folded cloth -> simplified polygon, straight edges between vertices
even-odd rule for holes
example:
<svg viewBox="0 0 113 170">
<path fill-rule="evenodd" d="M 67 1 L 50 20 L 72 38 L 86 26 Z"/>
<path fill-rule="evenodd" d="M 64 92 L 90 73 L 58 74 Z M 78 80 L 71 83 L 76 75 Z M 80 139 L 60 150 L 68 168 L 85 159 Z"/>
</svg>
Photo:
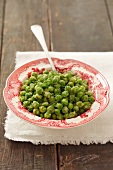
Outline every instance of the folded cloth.
<svg viewBox="0 0 113 170">
<path fill-rule="evenodd" d="M 33 143 L 34 144 L 54 144 L 58 143 L 65 144 L 75 144 L 79 145 L 80 143 L 87 144 L 95 143 L 97 144 L 99 143 L 104 144 L 109 141 L 113 143 L 113 104 L 112 106 L 113 100 L 113 80 L 112 76 L 113 68 L 113 52 L 80 52 L 79 53 L 75 52 L 50 52 L 51 57 L 57 57 L 61 59 L 67 58 L 74 59 L 84 62 L 94 67 L 98 70 L 104 75 L 108 82 L 110 86 L 110 102 L 108 106 L 102 114 L 92 121 L 84 125 L 69 129 L 54 129 L 42 127 L 38 127 L 23 120 L 18 117 L 13 113 L 9 110 L 8 109 L 7 115 L 4 126 L 5 128 L 5 137 L 11 140 L 18 141 L 28 141 Z M 27 62 L 40 58 L 45 57 L 45 54 L 42 52 L 17 52 L 16 57 L 16 68 L 17 68 Z"/>
</svg>

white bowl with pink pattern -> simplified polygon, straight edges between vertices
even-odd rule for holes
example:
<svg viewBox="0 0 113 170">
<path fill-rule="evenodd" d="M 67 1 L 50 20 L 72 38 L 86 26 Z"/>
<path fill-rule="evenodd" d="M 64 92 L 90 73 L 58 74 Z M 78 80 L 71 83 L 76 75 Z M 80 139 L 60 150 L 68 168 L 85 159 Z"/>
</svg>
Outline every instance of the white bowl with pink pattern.
<svg viewBox="0 0 113 170">
<path fill-rule="evenodd" d="M 71 119 L 61 120 L 55 120 L 42 118 L 35 115 L 34 115 L 24 108 L 18 97 L 21 86 L 24 81 L 24 80 L 28 78 L 29 72 L 32 72 L 38 68 L 40 70 L 44 68 L 49 69 L 51 68 L 49 62 L 47 58 L 42 58 L 25 64 L 12 72 L 8 78 L 6 82 L 6 85 L 3 92 L 5 102 L 10 110 L 19 117 L 24 120 L 35 125 L 44 127 L 60 129 L 70 128 L 79 126 L 88 123 L 102 113 L 107 106 L 109 102 L 110 98 L 109 96 L 110 90 L 109 84 L 105 78 L 99 71 L 92 67 L 82 62 L 76 60 L 70 59 L 62 59 L 54 58 L 52 59 L 57 70 L 58 71 L 66 71 L 71 70 L 76 73 L 80 75 L 83 79 L 87 79 L 90 90 L 93 92 L 95 98 L 95 102 L 94 102 L 89 110 L 77 117 Z"/>
</svg>

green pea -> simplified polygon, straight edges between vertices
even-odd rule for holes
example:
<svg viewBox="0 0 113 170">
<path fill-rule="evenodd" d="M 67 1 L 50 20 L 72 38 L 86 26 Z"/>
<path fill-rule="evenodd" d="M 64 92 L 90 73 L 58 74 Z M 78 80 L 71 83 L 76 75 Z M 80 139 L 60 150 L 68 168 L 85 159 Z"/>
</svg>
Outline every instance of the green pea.
<svg viewBox="0 0 113 170">
<path fill-rule="evenodd" d="M 68 83 L 68 79 L 67 78 L 63 78 L 63 79 L 65 82 L 66 85 Z"/>
<path fill-rule="evenodd" d="M 41 94 L 43 93 L 43 88 L 36 86 L 35 85 L 36 93 Z"/>
<path fill-rule="evenodd" d="M 67 78 L 69 78 L 69 74 L 67 73 L 66 73 L 63 75 Z"/>
<path fill-rule="evenodd" d="M 45 114 L 44 112 L 44 118 L 48 118 L 46 119 L 51 118 L 51 113 L 50 112 L 46 112 Z"/>
<path fill-rule="evenodd" d="M 69 92 L 67 91 L 63 91 L 62 94 L 63 97 L 65 97 L 69 96 Z"/>
<path fill-rule="evenodd" d="M 24 83 L 24 85 L 29 85 L 30 81 L 29 80 L 25 80 Z"/>
<path fill-rule="evenodd" d="M 57 118 L 56 114 L 53 114 L 51 115 L 52 119 L 56 120 Z"/>
<path fill-rule="evenodd" d="M 19 100 L 22 102 L 23 102 L 28 99 L 24 96 L 19 96 Z"/>
<path fill-rule="evenodd" d="M 46 102 L 42 103 L 42 106 L 47 106 L 45 107 L 49 106 L 49 104 L 46 100 Z"/>
<path fill-rule="evenodd" d="M 28 101 L 24 101 L 23 104 L 24 107 L 26 107 L 30 105 L 30 102 Z"/>
<path fill-rule="evenodd" d="M 40 117 L 43 118 L 44 118 L 44 114 L 42 113 L 40 113 Z M 49 117 L 48 116 L 48 118 L 49 118 Z"/>
<path fill-rule="evenodd" d="M 33 106 L 36 110 L 39 106 L 39 103 L 37 101 L 33 101 Z"/>
<path fill-rule="evenodd" d="M 49 74 L 50 77 L 56 75 L 56 72 L 54 71 L 50 71 Z"/>
<path fill-rule="evenodd" d="M 43 88 L 47 88 L 48 86 L 49 85 L 45 82 L 43 82 L 41 86 Z M 48 89 L 48 91 L 49 91 L 49 90 Z"/>
<path fill-rule="evenodd" d="M 47 74 L 43 74 L 43 79 L 44 81 L 48 79 L 48 75 Z"/>
<path fill-rule="evenodd" d="M 31 104 L 33 102 L 32 97 L 28 98 L 26 96 L 26 100 L 30 101 Z"/>
<path fill-rule="evenodd" d="M 66 106 L 65 105 L 62 109 L 62 111 L 64 114 L 68 113 L 68 107 Z"/>
<path fill-rule="evenodd" d="M 75 83 L 76 79 L 76 76 L 74 76 L 70 78 L 69 81 Z"/>
<path fill-rule="evenodd" d="M 37 77 L 38 75 L 38 73 L 36 72 L 32 72 L 31 76 Z"/>
<path fill-rule="evenodd" d="M 68 107 L 71 111 L 73 108 L 73 103 L 69 102 Z"/>
<path fill-rule="evenodd" d="M 59 89 L 60 89 L 60 84 L 56 84 L 55 83 L 54 88 Z"/>
<path fill-rule="evenodd" d="M 49 74 L 49 71 L 48 70 L 44 70 L 43 73 L 44 74 Z"/>
<path fill-rule="evenodd" d="M 38 94 L 32 96 L 36 99 L 42 99 L 42 96 Z"/>
<path fill-rule="evenodd" d="M 69 71 L 65 74 L 68 79 L 70 79 L 73 75 L 74 77 L 74 73 L 70 71 Z"/>
<path fill-rule="evenodd" d="M 65 98 L 61 100 L 61 103 L 64 105 L 68 105 L 68 99 L 65 99 Z"/>
<path fill-rule="evenodd" d="M 83 114 L 85 111 L 82 107 L 81 109 L 80 107 L 79 114 Z"/>
<path fill-rule="evenodd" d="M 84 95 L 82 98 L 82 101 L 85 101 L 83 102 L 88 101 L 88 95 Z"/>
<path fill-rule="evenodd" d="M 71 88 L 71 92 L 75 94 L 76 93 L 78 92 L 79 88 L 78 86 L 74 86 Z"/>
<path fill-rule="evenodd" d="M 38 116 L 40 115 L 40 113 L 38 109 L 33 109 L 33 114 L 34 114 Z"/>
<path fill-rule="evenodd" d="M 37 103 L 38 102 L 41 104 L 43 101 L 42 97 L 41 99 L 37 99 Z"/>
<path fill-rule="evenodd" d="M 32 92 L 28 92 L 24 95 L 28 98 L 32 96 Z"/>
<path fill-rule="evenodd" d="M 77 97 L 75 97 L 75 102 L 78 102 L 80 99 Z"/>
<path fill-rule="evenodd" d="M 65 119 L 64 118 L 62 114 L 58 114 L 57 117 L 57 119 L 61 120 Z"/>
<path fill-rule="evenodd" d="M 45 113 L 47 109 L 46 108 L 45 106 L 40 106 L 39 109 L 41 113 Z"/>
<path fill-rule="evenodd" d="M 79 89 L 79 91 L 84 92 L 85 92 L 85 87 L 84 86 L 80 86 Z"/>
<path fill-rule="evenodd" d="M 59 83 L 61 86 L 65 86 L 65 81 L 64 80 L 60 80 Z"/>
<path fill-rule="evenodd" d="M 29 86 L 26 86 L 26 90 L 27 92 L 31 92 L 32 91 Z"/>
<path fill-rule="evenodd" d="M 91 105 L 91 103 L 89 102 L 84 102 L 83 104 L 83 108 L 86 110 L 90 109 Z"/>
<path fill-rule="evenodd" d="M 61 73 L 59 73 L 60 77 L 60 80 L 63 80 L 65 77 L 65 75 Z"/>
<path fill-rule="evenodd" d="M 82 84 L 88 84 L 88 81 L 86 80 L 82 80 Z"/>
<path fill-rule="evenodd" d="M 65 115 L 64 113 L 64 118 L 67 119 L 69 118 L 69 114 L 67 112 Z"/>
<path fill-rule="evenodd" d="M 60 111 L 63 107 L 64 106 L 60 103 L 57 103 L 56 106 Z"/>
<path fill-rule="evenodd" d="M 29 82 L 33 82 L 36 81 L 36 77 L 35 76 L 31 76 L 29 80 L 31 81 Z"/>
<path fill-rule="evenodd" d="M 21 96 L 25 96 L 26 92 L 27 91 L 21 91 L 20 94 Z"/>
<path fill-rule="evenodd" d="M 95 101 L 94 97 L 92 96 L 91 95 L 88 99 L 89 102 L 92 103 Z"/>
<path fill-rule="evenodd" d="M 26 84 L 22 85 L 22 89 L 21 87 L 22 90 L 26 90 L 27 85 Z"/>
<path fill-rule="evenodd" d="M 59 76 L 54 76 L 53 81 L 54 84 L 59 82 L 60 78 Z"/>
<path fill-rule="evenodd" d="M 91 91 L 87 91 L 86 94 L 89 96 L 93 96 L 93 93 Z"/>
<path fill-rule="evenodd" d="M 82 97 L 84 94 L 84 92 L 80 91 L 78 93 L 77 91 L 77 96 L 78 98 L 82 98 Z"/>
<path fill-rule="evenodd" d="M 49 101 L 50 103 L 54 103 L 55 101 L 55 97 L 54 96 L 50 96 Z"/>
<path fill-rule="evenodd" d="M 45 90 L 44 95 L 46 98 L 50 98 L 51 95 L 50 92 L 46 92 Z"/>
<path fill-rule="evenodd" d="M 82 84 L 85 88 L 85 90 L 88 90 L 88 85 L 84 83 Z"/>
<path fill-rule="evenodd" d="M 42 87 L 44 83 L 38 81 L 37 84 L 38 85 L 34 88 L 38 87 Z"/>
<path fill-rule="evenodd" d="M 46 97 L 44 97 L 43 100 L 43 102 L 48 102 L 48 98 Z"/>
<path fill-rule="evenodd" d="M 66 87 L 65 85 L 65 91 L 66 91 L 70 92 L 71 88 L 71 87 L 67 85 Z"/>
<path fill-rule="evenodd" d="M 69 113 L 69 118 L 73 118 L 77 116 L 77 113 L 74 111 Z"/>
<path fill-rule="evenodd" d="M 57 89 L 54 90 L 54 93 L 57 94 L 61 94 L 61 90 L 57 88 Z"/>
<path fill-rule="evenodd" d="M 31 103 L 28 107 L 27 105 L 27 110 L 30 112 L 34 111 L 32 110 L 34 109 L 32 104 Z"/>
<path fill-rule="evenodd" d="M 71 94 L 69 97 L 70 102 L 74 102 L 75 100 L 75 95 Z"/>
<path fill-rule="evenodd" d="M 69 81 L 68 86 L 73 87 L 74 85 L 74 83 L 73 82 L 70 82 Z"/>
<path fill-rule="evenodd" d="M 60 110 L 59 109 L 55 109 L 55 113 L 56 115 L 60 114 Z"/>
<path fill-rule="evenodd" d="M 80 108 L 84 105 L 82 101 L 78 101 L 77 103 L 76 101 L 76 105 Z"/>
<path fill-rule="evenodd" d="M 35 95 L 31 96 L 31 98 L 32 100 L 30 101 L 36 101 L 36 98 L 33 96 Z"/>
<path fill-rule="evenodd" d="M 62 95 L 57 94 L 55 97 L 55 98 L 57 102 L 62 100 Z"/>
<path fill-rule="evenodd" d="M 55 108 L 51 105 L 47 107 L 47 111 L 50 113 L 53 113 L 55 109 L 53 109 Z"/>
<path fill-rule="evenodd" d="M 40 77 L 39 81 L 40 79 L 40 83 L 41 81 L 43 84 L 44 80 L 44 77 Z"/>
<path fill-rule="evenodd" d="M 81 84 L 82 84 L 82 79 L 78 77 L 76 80 L 76 83 Z"/>
<path fill-rule="evenodd" d="M 52 83 L 50 79 L 49 78 L 46 82 L 47 86 L 50 86 Z"/>
<path fill-rule="evenodd" d="M 36 86 L 32 83 L 30 83 L 30 87 L 31 91 L 33 91 L 35 87 Z"/>
<path fill-rule="evenodd" d="M 77 112 L 79 111 L 79 108 L 76 104 L 73 108 L 74 111 Z"/>
<path fill-rule="evenodd" d="M 54 87 L 50 86 L 49 85 L 48 89 L 51 93 L 52 92 L 54 91 Z"/>
<path fill-rule="evenodd" d="M 44 90 L 45 92 L 49 92 L 48 88 L 45 88 Z M 50 92 L 49 94 L 51 94 Z"/>
</svg>

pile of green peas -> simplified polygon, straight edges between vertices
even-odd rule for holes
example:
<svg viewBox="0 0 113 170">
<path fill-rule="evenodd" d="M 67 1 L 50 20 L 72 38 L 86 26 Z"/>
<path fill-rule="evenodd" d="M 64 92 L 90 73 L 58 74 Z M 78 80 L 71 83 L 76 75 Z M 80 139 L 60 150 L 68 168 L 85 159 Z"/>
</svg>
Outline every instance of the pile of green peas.
<svg viewBox="0 0 113 170">
<path fill-rule="evenodd" d="M 92 104 L 95 100 L 93 94 L 89 89 L 87 80 L 83 80 L 80 76 L 75 75 L 73 72 L 69 71 L 65 73 L 63 73 L 52 71 L 45 70 L 40 74 L 37 72 L 32 72 L 30 76 L 22 85 L 21 90 L 19 96 L 19 98 L 25 108 L 30 112 L 42 118 L 52 119 L 57 120 L 62 120 L 76 117 L 80 115 L 86 111 L 89 110 Z"/>
</svg>

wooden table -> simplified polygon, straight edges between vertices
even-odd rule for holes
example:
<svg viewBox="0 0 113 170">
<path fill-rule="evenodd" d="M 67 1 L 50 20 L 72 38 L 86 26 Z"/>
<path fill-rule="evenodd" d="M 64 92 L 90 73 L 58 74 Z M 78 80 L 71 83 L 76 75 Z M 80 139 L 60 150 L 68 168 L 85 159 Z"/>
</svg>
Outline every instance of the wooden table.
<svg viewBox="0 0 113 170">
<path fill-rule="evenodd" d="M 113 0 L 0 0 L 0 47 L 1 69 L 0 104 L 1 104 L 0 109 L 0 170 L 88 170 L 113 170 L 113 144 L 109 143 L 103 145 L 97 144 L 99 145 L 92 144 L 88 146 L 82 144 L 78 146 L 71 145 L 65 146 L 59 144 L 55 145 L 34 145 L 30 143 L 18 142 L 10 141 L 4 138 L 4 128 L 3 124 L 6 113 L 7 108 L 4 102 L 2 95 L 2 91 L 5 85 L 6 79 L 10 73 L 14 70 L 15 62 L 15 51 L 23 51 L 42 50 L 36 39 L 29 28 L 33 24 L 38 24 L 42 25 L 44 31 L 47 44 L 50 51 L 113 51 Z"/>
</svg>

